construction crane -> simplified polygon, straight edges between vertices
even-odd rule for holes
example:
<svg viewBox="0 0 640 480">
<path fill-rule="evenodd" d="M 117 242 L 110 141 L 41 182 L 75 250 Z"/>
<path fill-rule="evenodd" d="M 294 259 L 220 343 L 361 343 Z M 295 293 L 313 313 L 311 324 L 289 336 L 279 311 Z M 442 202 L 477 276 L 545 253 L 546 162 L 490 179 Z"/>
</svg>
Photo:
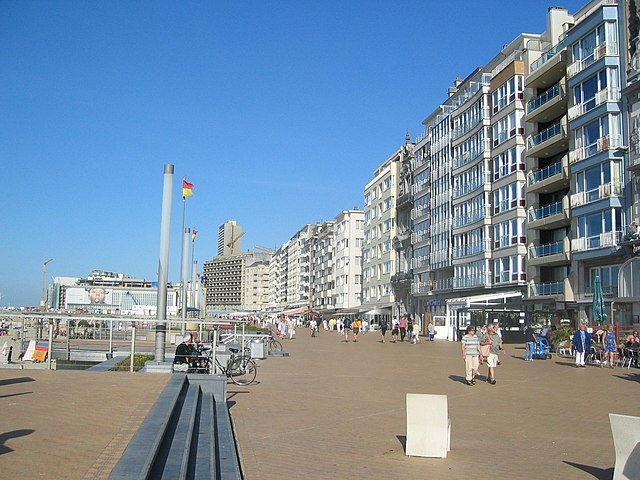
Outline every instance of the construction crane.
<svg viewBox="0 0 640 480">
<path fill-rule="evenodd" d="M 243 231 L 238 235 L 234 237 L 233 238 L 233 234 L 231 239 L 226 245 L 229 249 L 229 255 L 231 255 L 235 254 L 235 245 L 238 240 L 247 232 Z"/>
<path fill-rule="evenodd" d="M 272 249 L 267 247 L 257 245 L 253 248 L 257 251 L 263 252 L 266 253 L 273 254 L 276 252 Z"/>
</svg>

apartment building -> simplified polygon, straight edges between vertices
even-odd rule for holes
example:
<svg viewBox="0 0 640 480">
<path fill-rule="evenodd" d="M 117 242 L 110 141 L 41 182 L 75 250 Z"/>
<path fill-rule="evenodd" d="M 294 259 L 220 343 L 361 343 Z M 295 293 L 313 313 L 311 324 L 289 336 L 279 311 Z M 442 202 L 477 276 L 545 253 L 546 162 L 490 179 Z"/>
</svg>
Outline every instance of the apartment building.
<svg viewBox="0 0 640 480">
<path fill-rule="evenodd" d="M 238 255 L 228 256 L 218 256 L 204 263 L 203 268 L 205 295 L 205 309 L 208 315 L 218 312 L 243 311 L 260 311 L 268 304 L 269 300 L 268 286 L 269 282 L 269 268 L 270 254 L 265 252 L 250 251 Z"/>
<path fill-rule="evenodd" d="M 334 253 L 335 248 L 334 239 L 334 221 L 329 221 L 318 225 L 310 242 L 311 258 L 309 269 L 310 286 L 309 301 L 310 309 L 321 311 L 333 308 L 333 302 L 334 286 L 336 281 L 334 271 L 335 266 Z"/>
<path fill-rule="evenodd" d="M 374 172 L 374 178 L 365 186 L 364 195 L 364 235 L 362 255 L 363 267 L 362 304 L 367 307 L 384 310 L 396 316 L 400 314 L 391 283 L 391 277 L 396 273 L 397 253 L 392 246 L 392 239 L 397 235 L 396 214 L 396 206 L 395 201 L 399 192 L 398 181 L 406 152 L 403 145 L 382 163 Z"/>
<path fill-rule="evenodd" d="M 333 273 L 334 281 L 331 306 L 336 309 L 355 309 L 361 307 L 362 283 L 362 249 L 364 241 L 364 232 L 365 228 L 364 211 L 356 209 L 343 211 L 335 217 L 333 247 Z"/>
</svg>

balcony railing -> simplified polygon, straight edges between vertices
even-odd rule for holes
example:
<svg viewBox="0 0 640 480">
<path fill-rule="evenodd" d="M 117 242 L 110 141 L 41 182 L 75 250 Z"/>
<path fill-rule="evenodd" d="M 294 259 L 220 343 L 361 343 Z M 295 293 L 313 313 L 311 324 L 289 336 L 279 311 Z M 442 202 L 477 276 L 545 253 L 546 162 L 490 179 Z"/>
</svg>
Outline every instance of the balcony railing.
<svg viewBox="0 0 640 480">
<path fill-rule="evenodd" d="M 540 208 L 531 210 L 529 213 L 529 221 L 531 222 L 552 216 L 553 215 L 563 212 L 563 205 L 561 201 L 555 203 L 544 206 Z"/>
<path fill-rule="evenodd" d="M 558 241 L 558 242 L 540 245 L 541 246 L 533 246 L 529 248 L 529 259 L 544 257 L 563 253 L 564 249 L 564 241 Z"/>
<path fill-rule="evenodd" d="M 596 188 L 588 191 L 575 193 L 571 195 L 571 205 L 574 207 L 590 203 L 613 196 L 622 196 L 622 182 L 611 182 L 600 185 Z"/>
<path fill-rule="evenodd" d="M 484 209 L 473 212 L 469 214 L 462 215 L 458 215 L 454 216 L 453 221 L 453 227 L 460 227 L 474 223 L 481 220 L 485 218 L 489 218 L 491 214 L 490 211 L 491 207 L 485 204 Z"/>
<path fill-rule="evenodd" d="M 460 184 L 454 188 L 452 194 L 454 199 L 467 194 L 471 193 L 476 190 L 482 187 L 486 184 L 487 185 L 491 185 L 491 176 L 489 173 L 485 173 L 484 176 L 479 177 L 470 182 Z"/>
<path fill-rule="evenodd" d="M 561 92 L 560 85 L 556 84 L 541 95 L 534 99 L 528 102 L 527 107 L 527 114 L 529 114 L 535 110 L 542 106 L 554 98 L 558 97 Z"/>
<path fill-rule="evenodd" d="M 608 56 L 618 56 L 618 44 L 615 42 L 603 42 L 595 48 L 591 55 L 581 60 L 576 61 L 567 67 L 567 75 L 569 78 L 577 74 L 603 57 Z"/>
<path fill-rule="evenodd" d="M 542 284 L 530 283 L 529 285 L 528 292 L 528 296 L 531 297 L 543 296 L 556 295 L 564 294 L 564 282 L 555 282 L 551 283 L 540 283 Z"/>
<path fill-rule="evenodd" d="M 563 162 L 559 161 L 555 163 L 536 171 L 530 172 L 528 175 L 528 181 L 529 185 L 534 185 L 534 184 L 547 179 L 562 172 L 562 163 Z"/>
<path fill-rule="evenodd" d="M 560 135 L 562 131 L 560 122 L 557 123 L 538 133 L 529 137 L 527 140 L 527 144 L 529 149 L 541 144 L 546 141 L 555 136 Z"/>
<path fill-rule="evenodd" d="M 614 232 L 606 232 L 596 235 L 588 237 L 582 237 L 573 239 L 571 243 L 572 251 L 575 252 L 601 248 L 608 247 L 616 247 L 623 238 L 623 231 L 616 231 Z"/>
<path fill-rule="evenodd" d="M 543 53 L 541 57 L 531 64 L 529 71 L 531 73 L 538 69 L 545 63 L 565 48 L 566 44 L 566 36 L 559 43 L 552 47 L 544 53 Z"/>
<path fill-rule="evenodd" d="M 491 240 L 485 240 L 483 241 L 468 245 L 460 246 L 454 246 L 452 252 L 453 258 L 460 258 L 475 255 L 483 252 L 487 252 L 491 251 Z"/>
<path fill-rule="evenodd" d="M 453 279 L 453 288 L 467 288 L 487 286 L 491 286 L 491 276 L 488 272 L 475 275 L 462 277 L 458 277 Z"/>
<path fill-rule="evenodd" d="M 588 101 L 572 106 L 568 111 L 569 120 L 572 120 L 584 114 L 602 104 L 608 102 L 616 102 L 620 100 L 620 90 L 617 88 L 605 88 L 595 94 L 594 98 L 588 100 Z"/>
</svg>

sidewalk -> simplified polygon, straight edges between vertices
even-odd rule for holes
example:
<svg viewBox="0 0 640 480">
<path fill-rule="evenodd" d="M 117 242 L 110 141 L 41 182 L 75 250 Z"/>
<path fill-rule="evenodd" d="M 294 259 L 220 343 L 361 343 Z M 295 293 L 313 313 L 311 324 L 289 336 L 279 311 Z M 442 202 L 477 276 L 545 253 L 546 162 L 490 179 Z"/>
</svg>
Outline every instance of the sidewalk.
<svg viewBox="0 0 640 480">
<path fill-rule="evenodd" d="M 576 369 L 571 358 L 561 357 L 524 363 L 522 346 L 507 346 L 494 386 L 479 381 L 475 387 L 466 386 L 459 344 L 442 341 L 412 345 L 405 343 L 379 343 L 379 333 L 363 334 L 358 343 L 344 343 L 338 333 L 320 331 L 317 338 L 311 338 L 307 330 L 299 329 L 297 339 L 282 341 L 290 357 L 272 357 L 258 362 L 258 383 L 245 387 L 228 384 L 230 407 L 247 480 L 316 479 L 458 479 L 470 476 L 495 480 L 524 478 L 611 479 L 615 459 L 608 417 L 609 412 L 640 416 L 639 388 L 640 370 L 588 368 Z M 2 478 L 71 480 L 106 479 L 168 379 L 169 375 L 0 369 L 0 474 Z M 447 459 L 407 457 L 403 454 L 406 431 L 405 393 L 447 394 L 452 425 L 451 450 Z"/>
<path fill-rule="evenodd" d="M 426 342 L 416 345 L 406 343 L 379 343 L 379 333 L 361 334 L 358 343 L 344 343 L 337 332 L 320 332 L 318 338 L 311 338 L 306 330 L 299 329 L 297 339 L 282 341 L 290 356 L 259 361 L 258 384 L 245 387 L 229 386 L 232 418 L 236 429 L 246 476 L 250 480 L 309 479 L 414 479 L 427 477 L 437 479 L 484 478 L 512 480 L 522 478 L 612 479 L 615 457 L 608 416 L 609 412 L 640 416 L 640 370 L 591 366 L 585 369 L 575 369 L 572 358 L 555 356 L 549 360 L 523 361 L 523 346 L 508 345 L 497 372 L 497 385 L 480 382 L 471 388 L 464 383 L 464 367 L 459 344 L 444 341 Z M 406 430 L 406 393 L 446 394 L 452 423 L 451 450 L 447 459 L 408 457 L 403 453 Z M 488 369 L 481 367 L 482 380 Z"/>
</svg>

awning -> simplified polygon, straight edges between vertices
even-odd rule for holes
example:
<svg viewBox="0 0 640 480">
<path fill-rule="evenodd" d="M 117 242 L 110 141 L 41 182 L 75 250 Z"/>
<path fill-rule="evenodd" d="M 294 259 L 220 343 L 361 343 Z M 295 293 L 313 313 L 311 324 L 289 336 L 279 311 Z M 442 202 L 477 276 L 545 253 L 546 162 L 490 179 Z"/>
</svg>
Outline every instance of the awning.
<svg viewBox="0 0 640 480">
<path fill-rule="evenodd" d="M 302 314 L 310 310 L 311 309 L 307 306 L 303 306 L 305 307 L 300 307 L 288 310 L 283 311 L 282 314 L 287 315 L 291 315 Z"/>
</svg>

